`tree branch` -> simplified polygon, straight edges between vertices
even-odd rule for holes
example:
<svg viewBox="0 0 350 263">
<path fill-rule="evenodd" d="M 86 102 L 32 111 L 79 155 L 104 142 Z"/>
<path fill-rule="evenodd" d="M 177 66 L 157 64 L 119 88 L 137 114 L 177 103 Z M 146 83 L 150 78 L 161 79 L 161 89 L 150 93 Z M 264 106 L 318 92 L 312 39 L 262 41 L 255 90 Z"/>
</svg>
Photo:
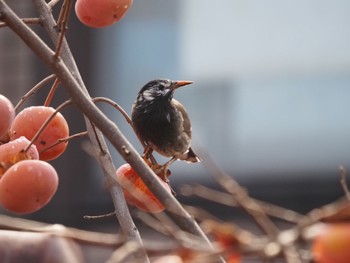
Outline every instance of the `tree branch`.
<svg viewBox="0 0 350 263">
<path fill-rule="evenodd" d="M 39 24 L 40 26 L 41 22 L 41 19 L 39 18 L 22 18 L 22 21 L 27 24 L 29 25 L 32 24 Z M 0 29 L 1 27 L 5 27 L 7 26 L 6 23 L 2 22 L 0 22 Z"/>
</svg>

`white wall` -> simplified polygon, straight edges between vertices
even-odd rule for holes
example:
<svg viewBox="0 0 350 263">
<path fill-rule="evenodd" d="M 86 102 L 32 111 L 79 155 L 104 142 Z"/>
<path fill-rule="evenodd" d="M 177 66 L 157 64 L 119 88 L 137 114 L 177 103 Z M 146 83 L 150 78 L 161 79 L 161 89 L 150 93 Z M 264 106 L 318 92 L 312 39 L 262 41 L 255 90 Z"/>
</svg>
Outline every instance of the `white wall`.
<svg viewBox="0 0 350 263">
<path fill-rule="evenodd" d="M 181 22 L 182 67 L 185 71 L 197 76 L 205 74 L 222 77 L 247 75 L 251 77 L 257 74 L 268 75 L 317 73 L 350 69 L 350 31 L 349 27 L 350 19 L 350 2 L 346 0 L 289 0 L 285 1 L 275 0 L 226 0 L 214 1 L 192 0 L 182 0 Z"/>
</svg>

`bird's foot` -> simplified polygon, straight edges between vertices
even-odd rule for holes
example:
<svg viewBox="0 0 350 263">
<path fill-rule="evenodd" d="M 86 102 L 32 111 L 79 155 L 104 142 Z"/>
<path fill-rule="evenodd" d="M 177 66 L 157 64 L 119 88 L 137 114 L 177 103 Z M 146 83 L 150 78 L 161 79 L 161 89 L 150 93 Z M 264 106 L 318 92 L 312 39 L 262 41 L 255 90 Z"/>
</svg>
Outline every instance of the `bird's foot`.
<svg viewBox="0 0 350 263">
<path fill-rule="evenodd" d="M 144 149 L 144 151 L 142 157 L 148 164 L 148 159 L 149 161 L 151 154 L 152 156 L 153 149 L 147 145 L 146 145 Z"/>
<path fill-rule="evenodd" d="M 176 196 L 176 192 L 173 189 L 170 184 L 170 182 L 168 178 L 171 174 L 171 172 L 168 167 L 163 166 L 158 164 L 154 165 L 151 164 L 150 167 L 159 178 L 166 183 L 167 183 L 170 189 L 172 194 L 175 196 Z"/>
<path fill-rule="evenodd" d="M 154 171 L 156 175 L 162 179 L 163 181 L 168 183 L 169 182 L 168 178 L 171 174 L 171 172 L 166 165 L 161 165 L 157 163 L 153 163 L 152 160 L 151 160 L 144 155 L 143 154 L 142 158 L 149 167 Z"/>
<path fill-rule="evenodd" d="M 171 171 L 166 167 L 158 164 L 154 165 L 152 165 L 151 168 L 157 175 L 159 177 L 164 181 L 168 183 L 169 181 L 168 177 L 171 175 Z"/>
<path fill-rule="evenodd" d="M 153 149 L 148 145 L 146 145 L 144 149 L 144 153 L 143 153 L 142 157 L 145 161 L 146 163 L 150 163 L 149 162 L 153 165 L 154 165 L 158 164 L 156 160 L 152 154 L 153 153 Z"/>
<path fill-rule="evenodd" d="M 142 157 L 145 162 L 154 172 L 159 178 L 169 185 L 170 188 L 173 195 L 174 195 L 175 197 L 176 193 L 171 186 L 168 178 L 171 174 L 169 167 L 169 166 L 177 159 L 173 158 L 167 162 L 163 165 L 158 164 L 157 162 L 153 162 L 151 158 L 150 160 L 151 152 L 154 151 L 150 148 L 147 148 L 146 146 L 144 154 Z M 151 151 L 147 150 L 150 149 L 151 149 Z"/>
</svg>

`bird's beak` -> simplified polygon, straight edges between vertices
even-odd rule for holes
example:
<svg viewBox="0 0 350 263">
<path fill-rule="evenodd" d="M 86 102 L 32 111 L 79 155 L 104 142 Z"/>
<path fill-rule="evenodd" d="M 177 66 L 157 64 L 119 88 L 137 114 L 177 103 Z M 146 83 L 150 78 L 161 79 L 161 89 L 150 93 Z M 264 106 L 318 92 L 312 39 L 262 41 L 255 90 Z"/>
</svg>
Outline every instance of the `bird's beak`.
<svg viewBox="0 0 350 263">
<path fill-rule="evenodd" d="M 171 85 L 171 89 L 174 90 L 180 87 L 188 85 L 193 83 L 193 81 L 173 81 L 173 84 Z"/>
</svg>

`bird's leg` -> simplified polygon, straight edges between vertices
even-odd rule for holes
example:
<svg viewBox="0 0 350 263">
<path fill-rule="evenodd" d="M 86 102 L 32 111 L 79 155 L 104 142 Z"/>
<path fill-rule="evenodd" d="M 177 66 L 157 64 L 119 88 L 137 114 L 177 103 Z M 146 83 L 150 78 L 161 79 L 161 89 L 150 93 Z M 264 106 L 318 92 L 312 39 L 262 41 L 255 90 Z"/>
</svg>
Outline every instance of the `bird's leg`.
<svg viewBox="0 0 350 263">
<path fill-rule="evenodd" d="M 148 160 L 153 151 L 153 149 L 148 145 L 146 145 L 144 149 L 144 152 L 142 158 L 146 160 Z"/>
<path fill-rule="evenodd" d="M 163 166 L 165 173 L 168 169 L 169 170 L 170 165 L 176 161 L 177 159 L 178 158 L 174 157 L 172 158 L 167 162 L 163 165 Z"/>
<path fill-rule="evenodd" d="M 168 184 L 170 188 L 173 195 L 176 195 L 176 193 L 172 188 L 170 185 L 168 177 L 171 175 L 171 171 L 169 169 L 170 165 L 178 159 L 174 157 L 167 162 L 163 165 L 159 165 L 156 161 L 152 154 L 153 150 L 149 145 L 146 145 L 144 149 L 144 153 L 142 157 L 148 165 L 149 163 L 148 159 L 149 160 L 150 159 L 152 163 L 151 168 L 162 180 Z"/>
<path fill-rule="evenodd" d="M 157 175 L 166 183 L 168 184 L 173 195 L 176 196 L 176 193 L 171 186 L 168 178 L 171 174 L 171 172 L 169 169 L 170 165 L 178 159 L 174 157 L 171 159 L 163 165 L 159 165 L 159 164 L 153 166 L 152 168 Z"/>
<path fill-rule="evenodd" d="M 157 175 L 163 179 L 163 181 L 167 182 L 167 176 L 170 176 L 170 170 L 166 171 L 166 173 L 164 173 L 164 170 L 163 170 L 161 165 L 159 165 L 152 154 L 153 150 L 149 145 L 145 145 L 144 149 L 144 153 L 142 157 L 143 159 Z"/>
<path fill-rule="evenodd" d="M 144 150 L 144 152 L 142 158 L 146 161 L 144 162 L 148 163 L 149 158 L 150 160 L 152 164 L 152 165 L 156 165 L 157 163 L 157 162 L 152 154 L 153 150 L 149 145 L 145 145 Z"/>
<path fill-rule="evenodd" d="M 145 148 L 144 153 L 142 157 L 144 160 L 150 167 L 158 177 L 168 184 L 170 188 L 173 195 L 174 195 L 175 197 L 176 193 L 172 188 L 169 182 L 169 181 L 168 177 L 171 175 L 171 171 L 169 170 L 169 166 L 175 161 L 178 159 L 174 157 L 163 165 L 159 165 L 156 161 L 151 163 L 149 161 L 150 158 L 152 162 L 152 156 L 154 160 L 154 158 L 151 153 L 153 152 L 153 149 L 150 147 L 146 145 Z"/>
</svg>

